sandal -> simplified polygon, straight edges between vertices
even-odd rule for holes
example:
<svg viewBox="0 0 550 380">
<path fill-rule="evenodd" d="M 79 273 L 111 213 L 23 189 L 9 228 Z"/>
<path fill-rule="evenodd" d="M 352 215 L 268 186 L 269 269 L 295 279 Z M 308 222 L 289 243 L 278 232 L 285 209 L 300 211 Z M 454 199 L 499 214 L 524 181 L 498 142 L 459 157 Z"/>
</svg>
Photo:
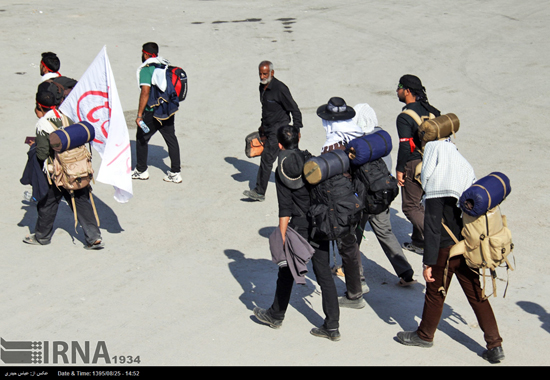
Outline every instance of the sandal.
<svg viewBox="0 0 550 380">
<path fill-rule="evenodd" d="M 98 240 L 94 243 L 95 244 L 89 245 L 84 246 L 85 249 L 90 250 L 95 250 L 102 249 L 104 248 L 104 244 L 102 240 Z"/>
<path fill-rule="evenodd" d="M 23 240 L 23 242 L 32 245 L 43 245 L 38 241 L 37 241 L 35 236 L 34 234 L 32 235 L 27 235 Z"/>
</svg>

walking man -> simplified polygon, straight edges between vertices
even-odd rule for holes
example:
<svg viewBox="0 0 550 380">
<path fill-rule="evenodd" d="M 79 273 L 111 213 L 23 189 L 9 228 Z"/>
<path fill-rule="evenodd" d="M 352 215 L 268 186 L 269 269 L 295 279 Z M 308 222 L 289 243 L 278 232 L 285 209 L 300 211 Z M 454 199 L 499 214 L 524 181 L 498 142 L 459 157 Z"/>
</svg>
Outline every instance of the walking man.
<svg viewBox="0 0 550 380">
<path fill-rule="evenodd" d="M 452 142 L 444 141 L 433 141 L 426 144 L 421 179 L 423 188 L 426 194 L 425 229 L 425 248 L 423 258 L 423 276 L 426 282 L 425 299 L 421 323 L 415 331 L 402 331 L 397 334 L 397 339 L 404 345 L 424 347 L 432 347 L 434 336 L 441 318 L 447 293 L 441 290 L 448 289 L 453 275 L 455 275 L 477 319 L 479 327 L 483 331 L 487 349 L 480 356 L 491 362 L 500 362 L 505 356 L 502 347 L 502 341 L 494 314 L 488 299 L 484 298 L 480 284 L 479 274 L 468 266 L 463 255 L 457 255 L 449 258 L 451 249 L 455 243 L 451 233 L 458 239 L 462 239 L 461 231 L 463 226 L 461 210 L 457 205 L 458 197 L 476 181 L 474 170 L 466 160 L 458 151 Z M 448 264 L 448 276 L 445 272 Z"/>
<path fill-rule="evenodd" d="M 285 239 L 290 239 L 298 233 L 307 242 L 310 228 L 309 222 L 306 215 L 311 203 L 309 186 L 303 176 L 303 167 L 308 155 L 307 152 L 299 150 L 299 130 L 292 126 L 284 126 L 279 129 L 278 136 L 278 145 L 280 149 L 278 165 L 275 173 L 279 215 L 279 228 L 282 239 L 281 244 L 285 244 Z M 325 314 L 325 319 L 323 325 L 310 331 L 312 335 L 335 341 L 340 340 L 339 325 L 339 308 L 337 291 L 331 271 L 328 241 L 316 243 L 309 241 L 315 252 L 311 258 L 314 274 L 321 289 L 322 299 L 322 307 Z M 258 320 L 274 328 L 281 328 L 290 299 L 293 285 L 295 279 L 291 267 L 291 263 L 279 266 L 276 293 L 270 309 L 255 308 L 254 313 Z M 293 242 L 292 247 L 298 244 Z"/>
<path fill-rule="evenodd" d="M 282 126 L 289 125 L 292 117 L 293 126 L 299 129 L 302 128 L 302 115 L 288 88 L 285 84 L 274 77 L 274 71 L 273 64 L 268 61 L 262 61 L 259 66 L 260 87 L 259 85 L 260 100 L 262 107 L 262 112 L 261 125 L 259 128 L 260 135 L 266 138 L 264 144 L 264 149 L 261 155 L 260 166 L 257 175 L 256 185 L 254 189 L 244 191 L 243 194 L 250 199 L 257 201 L 264 201 L 267 188 L 274 162 L 277 158 L 279 151 L 277 136 L 278 129 Z"/>
<path fill-rule="evenodd" d="M 166 143 L 168 150 L 171 166 L 163 180 L 167 182 L 182 183 L 182 178 L 180 172 L 181 167 L 179 145 L 175 132 L 175 111 L 165 119 L 156 118 L 154 114 L 154 107 L 150 101 L 151 87 L 156 85 L 156 75 L 155 71 L 158 66 L 166 66 L 170 63 L 165 59 L 158 56 L 159 48 L 157 44 L 153 42 L 149 42 L 143 45 L 142 54 L 142 64 L 138 70 L 138 82 L 141 89 L 139 100 L 138 111 L 136 121 L 137 128 L 136 137 L 136 147 L 137 163 L 132 175 L 133 179 L 147 180 L 149 177 L 147 161 L 148 155 L 148 142 L 157 131 L 160 132 Z M 144 130 L 142 123 L 146 125 Z M 163 69 L 158 71 L 163 73 Z"/>
<path fill-rule="evenodd" d="M 423 253 L 424 241 L 424 209 L 421 203 L 423 192 L 421 184 L 415 178 L 415 169 L 423 160 L 420 152 L 421 142 L 417 133 L 421 121 L 431 115 L 436 117 L 440 115 L 440 111 L 429 104 L 425 90 L 420 79 L 413 75 L 404 75 L 400 79 L 396 92 L 399 100 L 405 104 L 403 111 L 398 116 L 396 121 L 399 140 L 399 145 L 396 170 L 396 177 L 402 193 L 402 211 L 413 226 L 411 241 L 403 244 L 403 248 L 421 254 Z"/>
</svg>

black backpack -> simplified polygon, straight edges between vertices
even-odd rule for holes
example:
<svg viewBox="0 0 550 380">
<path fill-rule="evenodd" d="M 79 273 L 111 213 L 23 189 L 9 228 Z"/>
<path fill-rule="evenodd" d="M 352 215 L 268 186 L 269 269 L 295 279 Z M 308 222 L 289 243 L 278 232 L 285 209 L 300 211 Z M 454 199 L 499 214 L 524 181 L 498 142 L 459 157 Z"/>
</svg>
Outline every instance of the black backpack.
<svg viewBox="0 0 550 380">
<path fill-rule="evenodd" d="M 330 240 L 336 240 L 354 232 L 357 225 L 360 222 L 364 205 L 362 201 L 356 193 L 352 181 L 342 174 L 338 174 L 315 185 L 311 190 L 311 205 L 308 211 L 308 217 L 311 228 L 310 236 L 313 241 Z"/>
<path fill-rule="evenodd" d="M 61 104 L 69 94 L 78 82 L 74 79 L 64 76 L 60 76 L 47 80 L 43 81 L 38 87 L 38 91 L 46 90 L 52 92 L 56 97 L 56 104 Z"/>
<path fill-rule="evenodd" d="M 392 176 L 382 158 L 369 162 L 357 167 L 353 167 L 354 186 L 365 206 L 365 212 L 374 215 L 379 214 L 387 210 L 393 200 L 397 197 L 399 190 L 396 178 Z"/>
</svg>

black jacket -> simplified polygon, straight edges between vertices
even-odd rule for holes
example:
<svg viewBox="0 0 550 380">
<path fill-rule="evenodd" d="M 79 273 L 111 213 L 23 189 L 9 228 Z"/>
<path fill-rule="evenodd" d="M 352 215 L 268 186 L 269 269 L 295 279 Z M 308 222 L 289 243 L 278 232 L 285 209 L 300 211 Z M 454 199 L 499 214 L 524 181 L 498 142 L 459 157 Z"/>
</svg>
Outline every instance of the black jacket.
<svg viewBox="0 0 550 380">
<path fill-rule="evenodd" d="M 416 160 L 422 158 L 421 154 L 414 147 L 420 148 L 421 142 L 417 132 L 418 130 L 418 125 L 412 117 L 406 114 L 400 113 L 397 118 L 396 122 L 399 139 L 399 147 L 398 151 L 396 171 L 403 172 L 405 171 L 405 166 L 408 161 Z M 429 112 L 418 102 L 406 104 L 403 110 L 409 109 L 415 111 L 420 117 L 429 115 Z M 413 137 L 413 142 L 414 146 L 413 147 L 408 139 Z"/>
<path fill-rule="evenodd" d="M 424 246 L 423 263 L 427 265 L 436 265 L 440 248 L 445 248 L 454 245 L 455 242 L 442 225 L 442 220 L 458 240 L 462 240 L 461 232 L 463 225 L 461 214 L 461 210 L 457 205 L 457 199 L 453 197 L 444 197 L 442 198 L 432 198 L 426 199 L 425 207 L 424 230 Z"/>
<path fill-rule="evenodd" d="M 291 124 L 291 120 L 290 115 L 292 115 L 292 125 L 298 128 L 302 128 L 302 115 L 287 86 L 273 77 L 267 88 L 262 84 L 259 85 L 260 99 L 262 106 L 262 115 L 261 124 L 267 134 L 276 133 L 278 128 L 282 126 Z"/>
</svg>

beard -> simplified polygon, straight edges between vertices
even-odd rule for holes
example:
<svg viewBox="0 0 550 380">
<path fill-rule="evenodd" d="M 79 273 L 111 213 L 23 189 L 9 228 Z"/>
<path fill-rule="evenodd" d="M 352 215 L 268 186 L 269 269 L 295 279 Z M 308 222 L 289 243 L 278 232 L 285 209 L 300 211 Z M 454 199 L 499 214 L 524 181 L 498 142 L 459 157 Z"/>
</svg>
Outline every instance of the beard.
<svg viewBox="0 0 550 380">
<path fill-rule="evenodd" d="M 260 81 L 260 82 L 262 85 L 266 85 L 270 83 L 273 77 L 272 78 L 271 73 L 268 78 L 261 80 Z"/>
</svg>

